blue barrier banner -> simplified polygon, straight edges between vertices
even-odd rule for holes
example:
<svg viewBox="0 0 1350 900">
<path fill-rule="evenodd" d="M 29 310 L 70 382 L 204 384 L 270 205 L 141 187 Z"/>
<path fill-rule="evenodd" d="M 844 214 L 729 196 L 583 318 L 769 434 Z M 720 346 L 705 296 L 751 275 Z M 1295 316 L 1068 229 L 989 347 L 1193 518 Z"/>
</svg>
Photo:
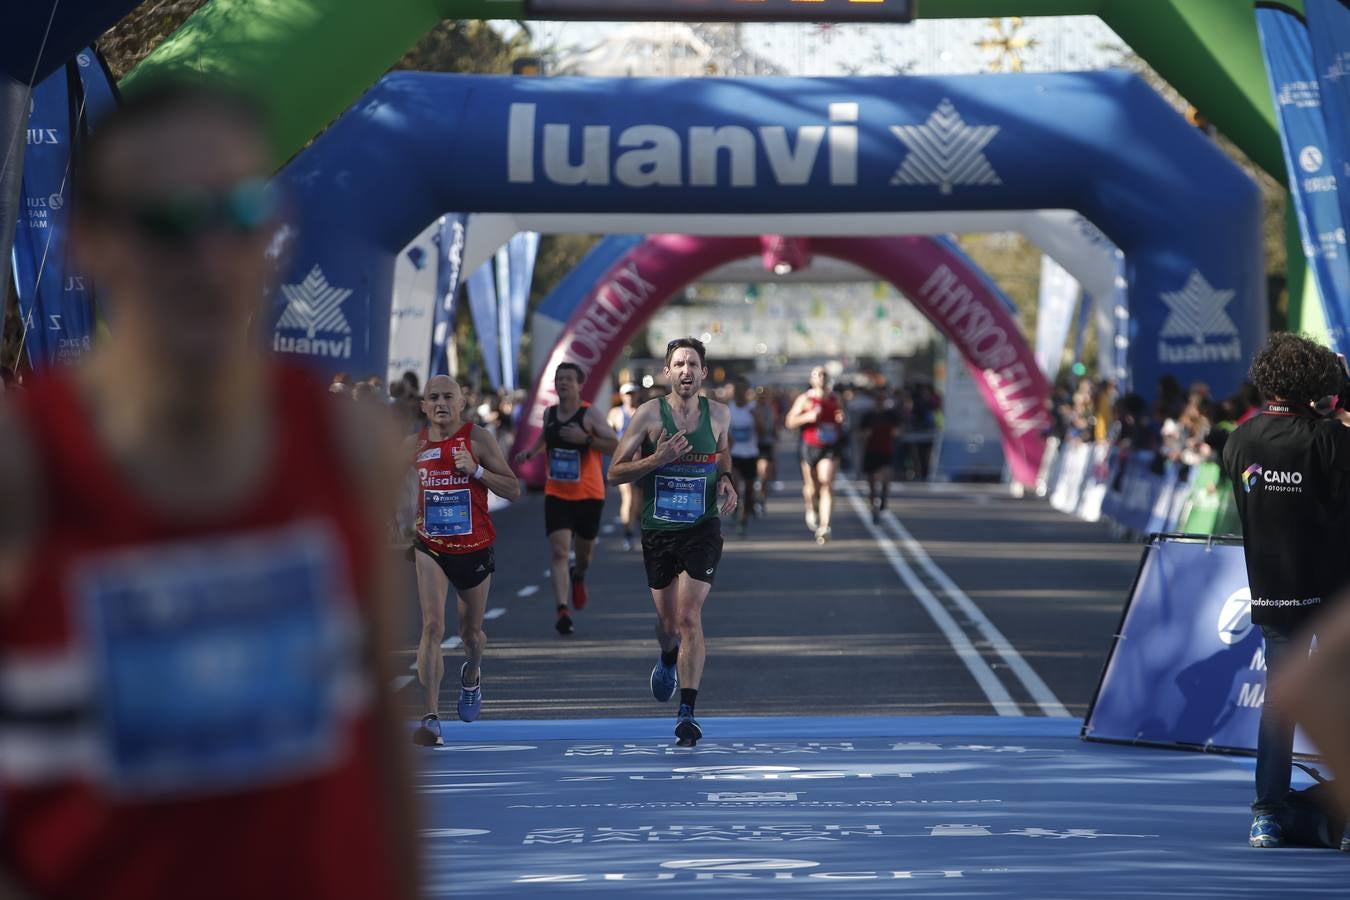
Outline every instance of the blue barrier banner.
<svg viewBox="0 0 1350 900">
<path fill-rule="evenodd" d="M 502 372 L 500 358 L 498 296 L 493 272 L 494 264 L 490 258 L 470 276 L 467 283 L 469 305 L 482 360 L 490 385 L 494 391 L 502 386 Z"/>
<path fill-rule="evenodd" d="M 1138 578 L 1082 733 L 1088 739 L 1160 744 L 1217 750 L 1254 751 L 1265 690 L 1265 664 L 1261 632 L 1252 624 L 1242 544 L 1160 539 L 1147 545 Z M 1299 753 L 1314 752 L 1301 734 L 1295 746 Z"/>
<path fill-rule="evenodd" d="M 460 283 L 462 259 L 466 236 L 466 216 L 462 214 L 448 214 L 442 218 L 438 244 L 437 284 L 430 352 L 431 356 L 431 375 L 450 374 L 448 349 L 453 339 L 455 305 Z"/>
<path fill-rule="evenodd" d="M 1150 451 L 1136 451 L 1122 457 L 1120 468 L 1116 474 L 1119 486 L 1117 491 L 1113 480 L 1113 498 L 1108 511 L 1105 507 L 1102 513 L 1130 530 L 1145 534 L 1162 530 L 1157 511 L 1168 489 L 1168 481 L 1165 467 L 1158 464 L 1156 454 Z"/>
<path fill-rule="evenodd" d="M 1279 117 L 1279 131 L 1304 250 L 1318 289 L 1330 337 L 1336 349 L 1345 353 L 1350 346 L 1350 267 L 1338 180 L 1338 169 L 1328 140 L 1327 125 L 1308 29 L 1296 14 L 1279 8 L 1258 7 L 1256 17 L 1274 103 Z M 1332 97 L 1340 102 L 1350 101 L 1350 97 Z M 1350 29 L 1342 36 L 1350 40 Z"/>
<path fill-rule="evenodd" d="M 34 369 L 73 362 L 91 347 L 95 318 L 93 289 L 83 275 L 68 268 L 67 234 L 71 195 L 70 168 L 72 149 L 99 119 L 114 108 L 116 101 L 112 85 L 97 55 L 89 49 L 34 87 L 25 154 L 20 209 L 12 251 L 13 275 L 24 329 L 23 346 Z"/>
</svg>

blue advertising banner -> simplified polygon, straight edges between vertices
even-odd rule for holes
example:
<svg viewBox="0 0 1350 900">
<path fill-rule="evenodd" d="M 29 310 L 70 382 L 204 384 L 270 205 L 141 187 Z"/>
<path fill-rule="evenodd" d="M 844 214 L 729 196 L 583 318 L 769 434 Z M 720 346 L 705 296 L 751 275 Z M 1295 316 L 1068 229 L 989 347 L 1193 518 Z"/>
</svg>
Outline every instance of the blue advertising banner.
<svg viewBox="0 0 1350 900">
<path fill-rule="evenodd" d="M 1085 739 L 1160 744 L 1211 750 L 1254 751 L 1265 690 L 1265 664 L 1261 631 L 1252 624 L 1242 544 L 1159 539 L 1147 545 L 1135 587 L 1083 729 Z M 1299 753 L 1314 752 L 1301 734 L 1295 746 Z"/>
<path fill-rule="evenodd" d="M 1320 295 L 1329 334 L 1336 349 L 1345 353 L 1350 346 L 1350 266 L 1337 173 L 1329 143 L 1326 122 L 1308 29 L 1297 15 L 1281 8 L 1257 7 L 1256 18 L 1274 102 L 1279 118 L 1279 131 L 1304 250 Z"/>
<path fill-rule="evenodd" d="M 436 301 L 430 349 L 432 375 L 450 374 L 448 349 L 453 338 L 455 305 L 460 283 L 463 252 L 466 238 L 466 216 L 462 214 L 448 214 L 442 217 L 438 246 Z"/>
<path fill-rule="evenodd" d="M 86 51 L 34 87 L 25 154 L 20 212 L 12 252 L 12 269 L 23 327 L 23 346 L 34 369 L 74 361 L 90 348 L 95 322 L 93 289 L 84 276 L 68 267 L 67 227 L 71 196 L 70 170 L 72 149 L 100 118 L 116 106 L 115 92 L 100 59 L 91 49 Z"/>
<path fill-rule="evenodd" d="M 279 175 L 301 214 L 298 238 L 283 281 L 299 284 L 317 264 L 333 287 L 352 291 L 368 328 L 386 330 L 393 259 L 422 228 L 447 208 L 470 212 L 564 214 L 580 224 L 590 215 L 623 214 L 634 232 L 648 227 L 643 216 L 679 217 L 693 229 L 708 215 L 762 216 L 766 232 L 789 215 L 814 214 L 867 217 L 880 213 L 1077 209 L 1123 250 L 1132 334 L 1124 350 L 1134 382 L 1152 388 L 1162 374 L 1207 383 L 1219 395 L 1236 389 L 1267 330 L 1260 191 L 1250 178 L 1134 74 L 1103 71 L 1081 73 L 833 78 L 526 78 L 411 72 L 390 72 Z M 360 372 L 371 349 L 388 347 L 382 332 L 343 358 L 315 362 Z"/>
<path fill-rule="evenodd" d="M 1304 6 L 1308 24 L 1307 33 L 1311 48 L 1313 65 L 1320 91 L 1322 117 L 1326 126 L 1329 172 L 1340 184 L 1350 184 L 1350 7 L 1340 0 L 1305 0 Z M 1350 189 L 1337 192 L 1342 222 L 1350 222 Z M 1340 246 L 1344 251 L 1344 234 L 1340 238 Z"/>
<path fill-rule="evenodd" d="M 506 294 L 503 304 L 509 314 L 508 318 L 509 353 L 505 359 L 503 378 L 506 387 L 513 390 L 519 386 L 517 375 L 520 349 L 540 237 L 537 232 L 521 232 L 513 236 L 506 245 L 507 269 L 507 279 L 503 288 Z"/>
<path fill-rule="evenodd" d="M 490 385 L 494 391 L 501 387 L 500 341 L 498 299 L 493 270 L 493 260 L 488 259 L 467 280 L 468 301 L 482 360 Z"/>
</svg>

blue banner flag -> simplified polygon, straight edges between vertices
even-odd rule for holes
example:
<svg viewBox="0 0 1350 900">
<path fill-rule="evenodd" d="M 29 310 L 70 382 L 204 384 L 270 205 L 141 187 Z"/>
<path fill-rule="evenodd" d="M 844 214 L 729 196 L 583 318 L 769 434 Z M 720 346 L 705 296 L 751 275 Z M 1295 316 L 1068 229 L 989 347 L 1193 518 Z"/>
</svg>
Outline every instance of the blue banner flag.
<svg viewBox="0 0 1350 900">
<path fill-rule="evenodd" d="M 520 232 L 513 236 L 506 246 L 508 277 L 504 287 L 506 294 L 504 304 L 509 314 L 509 354 L 504 361 L 504 381 L 510 390 L 519 386 L 517 375 L 519 356 L 540 237 L 537 232 Z"/>
<path fill-rule="evenodd" d="M 448 214 L 442 217 L 438 243 L 437 283 L 431 343 L 431 364 L 430 371 L 431 375 L 450 374 L 448 349 L 453 338 L 455 305 L 460 283 L 463 254 L 466 236 L 466 216 L 462 214 Z"/>
<path fill-rule="evenodd" d="M 1333 112 L 1323 103 L 1308 29 L 1296 14 L 1280 8 L 1262 6 L 1255 12 L 1275 108 L 1279 117 L 1279 131 L 1304 251 L 1310 264 L 1331 339 L 1337 350 L 1346 353 L 1350 347 L 1350 257 L 1347 251 L 1339 173 L 1345 170 L 1336 166 L 1327 126 Z M 1350 102 L 1350 97 L 1327 95 L 1335 103 Z M 1343 35 L 1350 40 L 1350 28 Z"/>
<path fill-rule="evenodd" d="M 96 319 L 92 287 L 84 276 L 68 267 L 67 231 L 71 201 L 71 162 L 73 149 L 99 120 L 117 104 L 114 88 L 101 60 L 91 48 L 34 87 L 27 136 L 19 213 L 12 252 L 13 274 L 23 327 L 23 346 L 34 369 L 76 360 L 90 347 Z"/>
<path fill-rule="evenodd" d="M 483 363 L 490 385 L 495 392 L 501 385 L 498 299 L 493 270 L 494 266 L 493 259 L 488 259 L 468 279 L 467 288 L 470 311 Z"/>
</svg>

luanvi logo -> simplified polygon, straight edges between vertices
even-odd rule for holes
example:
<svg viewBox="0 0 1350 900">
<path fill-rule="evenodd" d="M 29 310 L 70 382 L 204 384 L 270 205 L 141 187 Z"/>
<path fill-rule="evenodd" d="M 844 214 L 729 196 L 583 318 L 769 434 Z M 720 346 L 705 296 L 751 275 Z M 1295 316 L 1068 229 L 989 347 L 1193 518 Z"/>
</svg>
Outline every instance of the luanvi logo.
<svg viewBox="0 0 1350 900">
<path fill-rule="evenodd" d="M 950 194 L 956 185 L 998 185 L 1002 182 L 982 151 L 998 133 L 1001 127 L 992 125 L 975 126 L 967 125 L 949 99 L 944 99 L 923 125 L 892 126 L 891 131 L 911 151 L 890 181 L 894 185 L 936 185 L 942 194 Z"/>
<path fill-rule="evenodd" d="M 342 310 L 342 304 L 352 293 L 351 289 L 339 288 L 331 286 L 317 263 L 300 284 L 282 284 L 281 289 L 288 303 L 278 322 L 274 336 L 274 351 L 350 359 L 352 352 L 351 328 Z M 283 336 L 282 330 L 301 330 L 305 336 Z M 335 338 L 319 338 L 320 333 L 347 336 Z"/>
<path fill-rule="evenodd" d="M 851 102 L 828 103 L 827 124 L 802 125 L 790 130 L 783 125 L 762 125 L 753 129 L 738 125 L 693 125 L 682 134 L 669 126 L 652 123 L 631 126 L 618 133 L 616 142 L 610 125 L 581 125 L 580 160 L 573 160 L 573 124 L 545 123 L 539 138 L 538 103 L 512 103 L 508 115 L 508 178 L 511 183 L 531 184 L 536 182 L 536 145 L 542 141 L 542 180 L 560 186 L 605 186 L 614 183 L 627 187 L 719 187 L 719 158 L 724 154 L 729 160 L 730 187 L 753 187 L 758 184 L 757 159 L 761 150 L 767 159 L 773 183 L 782 186 L 802 186 L 810 183 L 824 147 L 830 185 L 850 186 L 857 185 L 859 103 Z"/>
<path fill-rule="evenodd" d="M 1238 328 L 1225 310 L 1237 292 L 1213 288 L 1198 270 L 1193 270 L 1185 285 L 1177 291 L 1160 293 L 1160 298 L 1170 311 L 1161 329 L 1158 350 L 1159 361 L 1166 363 L 1234 362 L 1242 359 Z M 1169 343 L 1168 338 L 1184 338 L 1186 343 Z"/>
</svg>

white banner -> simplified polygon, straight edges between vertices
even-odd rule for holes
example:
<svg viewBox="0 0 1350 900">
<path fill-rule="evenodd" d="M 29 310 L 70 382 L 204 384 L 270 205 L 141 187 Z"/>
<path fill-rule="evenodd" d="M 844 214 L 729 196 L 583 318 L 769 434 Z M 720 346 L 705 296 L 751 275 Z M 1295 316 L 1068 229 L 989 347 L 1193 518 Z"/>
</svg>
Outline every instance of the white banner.
<svg viewBox="0 0 1350 900">
<path fill-rule="evenodd" d="M 1063 357 L 1064 348 L 1074 320 L 1074 313 L 1082 291 L 1078 281 L 1048 255 L 1043 255 L 1040 281 L 1039 304 L 1036 325 L 1035 357 L 1042 372 L 1052 383 L 1057 376 Z"/>
<path fill-rule="evenodd" d="M 948 342 L 942 401 L 943 428 L 939 435 L 934 470 L 939 480 L 952 480 L 996 478 L 1002 475 L 1005 464 L 1001 431 L 974 377 L 956 345 Z"/>
<path fill-rule="evenodd" d="M 416 372 L 420 384 L 425 384 L 429 375 L 431 338 L 434 314 L 438 259 L 437 241 L 440 227 L 439 219 L 421 233 L 396 257 L 390 317 L 389 344 L 386 384 L 391 385 L 400 379 L 406 371 Z M 363 373 L 352 373 L 354 377 L 364 377 Z"/>
</svg>

